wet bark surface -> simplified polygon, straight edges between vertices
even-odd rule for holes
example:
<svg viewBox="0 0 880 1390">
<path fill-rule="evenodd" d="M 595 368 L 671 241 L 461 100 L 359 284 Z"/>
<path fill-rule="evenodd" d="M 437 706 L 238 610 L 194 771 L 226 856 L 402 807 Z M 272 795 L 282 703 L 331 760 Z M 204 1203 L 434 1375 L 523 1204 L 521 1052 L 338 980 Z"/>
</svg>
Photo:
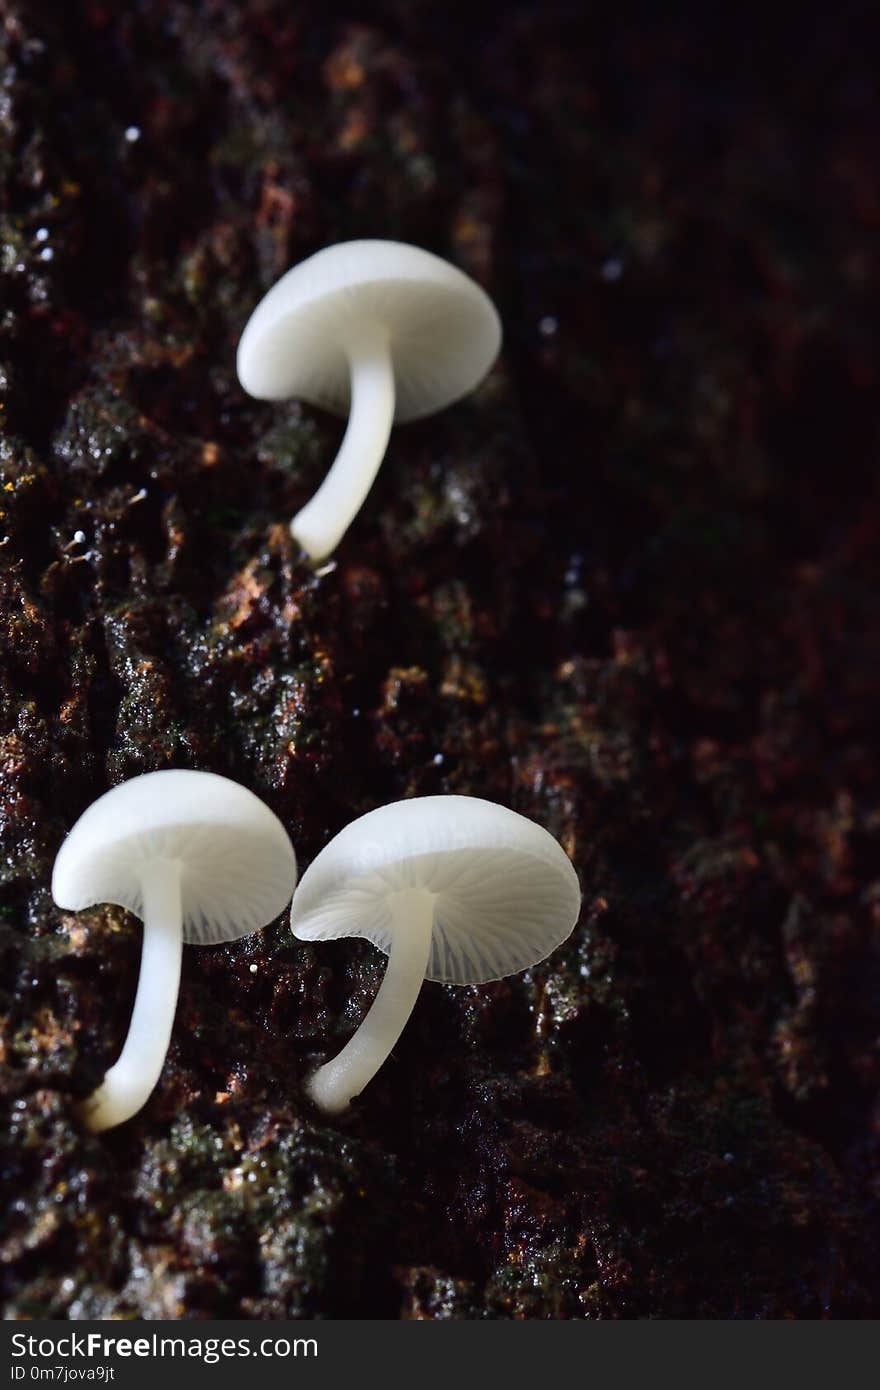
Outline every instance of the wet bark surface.
<svg viewBox="0 0 880 1390">
<path fill-rule="evenodd" d="M 577 6 L 485 7 L 467 30 L 431 3 L 323 14 L 319 5 L 4 1 L 2 13 L 0 435 L 0 1053 L 2 1064 L 0 1283 L 7 1317 L 860 1317 L 876 1310 L 880 798 L 875 736 L 880 667 L 875 326 L 878 319 L 877 79 L 860 7 L 794 34 L 722 20 L 606 20 Z M 477 989 L 426 985 L 395 1054 L 346 1119 L 320 1119 L 304 1099 L 302 1080 L 350 1035 L 376 991 L 385 960 L 364 943 L 298 944 L 286 919 L 230 948 L 187 949 L 171 1052 L 151 1103 L 119 1131 L 88 1137 L 76 1111 L 124 1040 L 138 971 L 140 925 L 115 908 L 63 913 L 50 900 L 51 863 L 65 833 L 90 800 L 119 780 L 162 767 L 205 767 L 247 784 L 284 819 L 304 867 L 350 818 L 394 798 L 449 791 L 497 799 L 547 826 L 573 858 L 584 892 L 582 919 L 567 944 L 530 973 Z M 431 420 L 395 431 L 381 476 L 328 571 L 314 574 L 298 559 L 285 524 L 322 479 L 343 427 L 310 408 L 248 400 L 234 377 L 236 340 L 256 300 L 286 267 L 329 242 L 368 234 L 414 241 L 456 261 L 489 288 L 506 325 L 503 360 L 475 396 Z"/>
</svg>

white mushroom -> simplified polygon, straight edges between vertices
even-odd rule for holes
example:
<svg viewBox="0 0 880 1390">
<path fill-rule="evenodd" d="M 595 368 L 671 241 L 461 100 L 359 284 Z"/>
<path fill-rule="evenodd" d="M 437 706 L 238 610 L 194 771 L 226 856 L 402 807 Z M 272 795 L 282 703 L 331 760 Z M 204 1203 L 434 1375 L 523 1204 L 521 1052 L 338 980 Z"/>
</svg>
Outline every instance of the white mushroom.
<svg viewBox="0 0 880 1390">
<path fill-rule="evenodd" d="M 143 941 L 139 982 L 129 1031 L 120 1057 L 84 1105 L 87 1126 L 95 1132 L 121 1123 L 140 1110 L 156 1084 L 167 1052 L 178 995 L 183 941 L 201 945 L 230 941 L 263 928 L 284 910 L 295 886 L 297 873 L 294 850 L 280 821 L 254 794 L 231 780 L 206 772 L 171 770 L 142 775 L 115 787 L 95 801 L 78 820 L 59 851 L 53 871 L 52 892 L 57 905 L 72 912 L 101 903 L 116 903 L 143 919 Z"/>
<path fill-rule="evenodd" d="M 410 799 L 379 808 L 350 823 L 319 854 L 301 880 L 291 907 L 291 927 L 297 937 L 309 941 L 363 936 L 389 956 L 387 969 L 374 1003 L 353 1037 L 336 1057 L 318 1069 L 307 1086 L 312 1099 L 327 1112 L 340 1112 L 366 1086 L 392 1050 L 413 1008 L 424 978 L 451 984 L 477 984 L 516 973 L 541 961 L 570 934 L 579 914 L 581 897 L 576 873 L 561 847 L 544 828 L 505 807 L 477 798 L 450 795 Z"/>
<path fill-rule="evenodd" d="M 247 323 L 238 348 L 237 371 L 243 388 L 259 399 L 278 400 L 295 397 L 350 419 L 341 447 L 320 489 L 291 522 L 291 534 L 314 562 L 325 558 L 334 550 L 361 507 L 381 465 L 393 420 L 413 420 L 430 415 L 475 388 L 497 357 L 501 339 L 499 316 L 485 292 L 459 269 L 420 248 L 392 241 L 360 240 L 329 246 L 291 269 L 267 292 Z"/>
</svg>

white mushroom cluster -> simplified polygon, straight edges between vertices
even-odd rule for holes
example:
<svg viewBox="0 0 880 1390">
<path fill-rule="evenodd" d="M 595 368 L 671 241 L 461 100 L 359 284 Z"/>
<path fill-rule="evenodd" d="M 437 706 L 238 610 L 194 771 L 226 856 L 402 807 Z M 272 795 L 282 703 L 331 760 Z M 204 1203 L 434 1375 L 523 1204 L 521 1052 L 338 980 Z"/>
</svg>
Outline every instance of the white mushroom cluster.
<svg viewBox="0 0 880 1390">
<path fill-rule="evenodd" d="M 307 942 L 362 936 L 388 955 L 387 969 L 375 1000 L 352 1038 L 308 1083 L 309 1096 L 324 1112 L 342 1112 L 383 1065 L 406 1024 L 424 980 L 470 986 L 514 974 L 540 962 L 570 934 L 581 902 L 577 876 L 564 851 L 545 829 L 507 808 L 475 797 L 441 796 L 410 799 L 376 809 L 347 825 L 318 855 L 298 886 L 294 847 L 278 818 L 249 790 L 208 772 L 169 770 L 141 776 L 108 791 L 82 814 L 57 855 L 51 887 L 56 904 L 70 912 L 106 902 L 128 909 L 144 921 L 141 968 L 129 1031 L 119 1058 L 84 1105 L 86 1126 L 96 1132 L 123 1123 L 144 1105 L 157 1083 L 168 1049 L 177 1001 L 184 941 L 199 946 L 231 941 L 264 927 L 291 905 L 292 932 Z M 382 462 L 393 420 L 416 420 L 456 400 L 479 384 L 496 359 L 502 335 L 498 313 L 483 290 L 459 270 L 424 250 L 390 241 L 363 240 L 329 247 L 287 272 L 258 305 L 241 336 L 237 364 L 241 383 L 252 395 L 270 401 L 294 396 L 349 417 L 341 448 L 320 489 L 291 522 L 291 533 L 312 561 L 330 556 L 361 507 Z"/>
<path fill-rule="evenodd" d="M 379 808 L 348 824 L 315 859 L 295 891 L 297 868 L 293 846 L 277 817 L 250 792 L 227 779 L 203 772 L 169 771 L 143 775 L 112 789 L 89 807 L 76 823 L 57 856 L 51 885 L 56 904 L 72 912 L 102 903 L 115 903 L 142 917 L 144 930 L 140 975 L 128 1034 L 120 1056 L 83 1107 L 87 1126 L 95 1132 L 123 1123 L 143 1106 L 157 1083 L 169 1045 L 179 986 L 183 942 L 204 945 L 233 940 L 265 927 L 291 903 L 293 934 L 308 942 L 362 936 L 388 955 L 388 966 L 375 1001 L 350 1042 L 312 1076 L 307 1089 L 314 1103 L 330 1114 L 344 1110 L 382 1066 L 403 1030 L 425 979 L 451 984 L 478 984 L 517 973 L 541 961 L 570 934 L 581 903 L 577 875 L 561 847 L 544 828 L 505 807 L 477 798 L 451 795 L 409 799 Z"/>
</svg>

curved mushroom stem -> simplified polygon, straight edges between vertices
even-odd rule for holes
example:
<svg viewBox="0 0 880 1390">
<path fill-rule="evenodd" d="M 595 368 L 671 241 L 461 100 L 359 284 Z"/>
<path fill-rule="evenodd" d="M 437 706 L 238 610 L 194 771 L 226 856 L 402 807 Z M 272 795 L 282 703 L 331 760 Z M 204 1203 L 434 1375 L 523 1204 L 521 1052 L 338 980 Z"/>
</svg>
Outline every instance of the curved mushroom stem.
<svg viewBox="0 0 880 1390">
<path fill-rule="evenodd" d="M 397 1041 L 411 1013 L 425 977 L 431 949 L 435 895 L 422 888 L 401 891 L 391 901 L 393 935 L 387 970 L 372 1006 L 355 1034 L 337 1056 L 316 1071 L 307 1085 L 308 1094 L 320 1108 L 331 1113 L 343 1111 L 352 1099 L 360 1093 L 386 1060 Z"/>
<path fill-rule="evenodd" d="M 332 553 L 361 507 L 377 474 L 386 450 L 394 415 L 395 401 L 394 373 L 390 355 L 388 330 L 380 324 L 365 324 L 348 344 L 351 383 L 351 401 L 348 425 L 339 451 L 324 481 L 312 499 L 292 520 L 290 529 L 294 538 L 313 561 L 321 561 Z"/>
<path fill-rule="evenodd" d="M 123 1123 L 143 1106 L 157 1083 L 167 1052 L 178 998 L 183 940 L 179 863 L 163 861 L 145 867 L 142 881 L 144 916 L 140 974 L 129 1031 L 119 1059 L 107 1072 L 102 1083 L 83 1104 L 85 1124 L 94 1133 Z"/>
</svg>

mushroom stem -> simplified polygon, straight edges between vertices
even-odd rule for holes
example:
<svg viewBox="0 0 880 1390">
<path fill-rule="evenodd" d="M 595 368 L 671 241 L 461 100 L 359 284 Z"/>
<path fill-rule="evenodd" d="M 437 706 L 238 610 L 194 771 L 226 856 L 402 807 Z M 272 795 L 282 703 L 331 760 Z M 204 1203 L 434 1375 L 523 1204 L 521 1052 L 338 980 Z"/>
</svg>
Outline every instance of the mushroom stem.
<svg viewBox="0 0 880 1390">
<path fill-rule="evenodd" d="M 294 538 L 313 561 L 322 561 L 333 552 L 361 507 L 378 472 L 387 447 L 395 410 L 395 388 L 388 331 L 382 324 L 365 324 L 353 335 L 348 347 L 351 386 L 349 422 L 339 451 L 324 481 L 312 499 L 293 519 L 290 528 Z"/>
<path fill-rule="evenodd" d="M 393 919 L 392 943 L 385 975 L 372 1006 L 355 1034 L 337 1056 L 314 1072 L 307 1087 L 310 1097 L 322 1109 L 331 1113 L 341 1112 L 364 1088 L 384 1063 L 397 1041 L 411 1013 L 425 977 L 431 949 L 435 895 L 424 889 L 409 889 L 396 894 L 389 903 Z"/>
<path fill-rule="evenodd" d="M 139 980 L 128 1035 L 118 1060 L 107 1072 L 102 1083 L 83 1104 L 84 1120 L 91 1131 L 98 1132 L 124 1122 L 143 1106 L 157 1083 L 168 1049 L 179 990 L 183 937 L 179 863 L 164 861 L 158 864 L 146 866 L 142 873 L 143 914 L 143 939 Z"/>
</svg>

